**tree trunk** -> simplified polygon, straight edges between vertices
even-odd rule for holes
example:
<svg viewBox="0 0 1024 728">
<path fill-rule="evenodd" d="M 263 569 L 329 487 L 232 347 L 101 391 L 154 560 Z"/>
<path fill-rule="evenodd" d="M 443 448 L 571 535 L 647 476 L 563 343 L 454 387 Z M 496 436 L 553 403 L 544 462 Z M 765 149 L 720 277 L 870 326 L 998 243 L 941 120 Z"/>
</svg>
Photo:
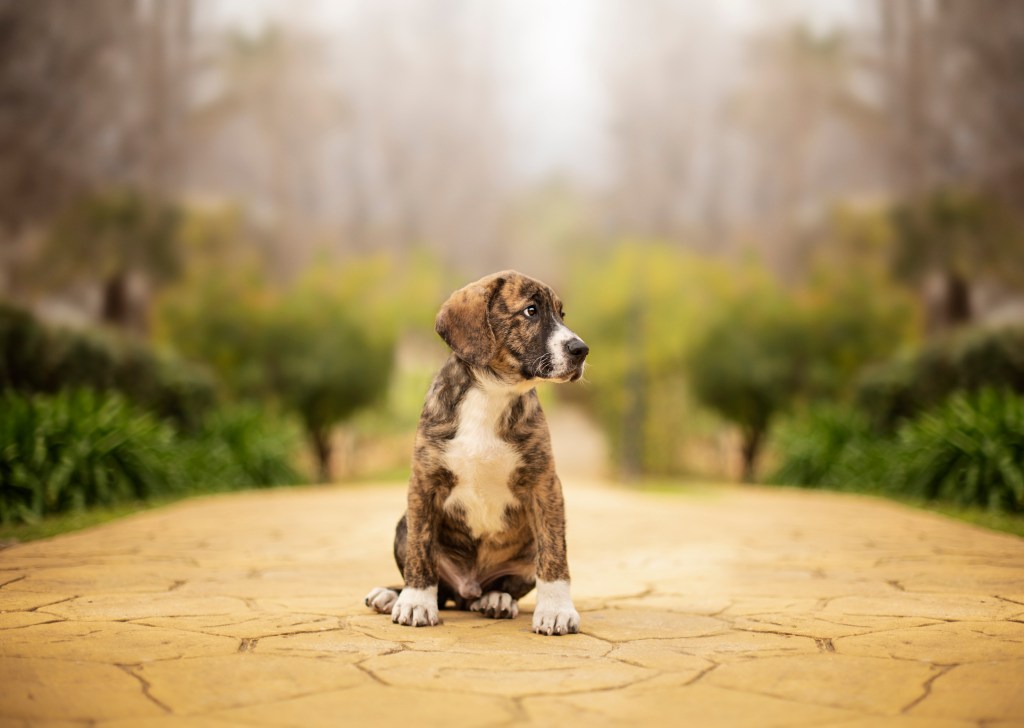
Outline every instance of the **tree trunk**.
<svg viewBox="0 0 1024 728">
<path fill-rule="evenodd" d="M 643 359 L 643 324 L 638 293 L 634 293 L 629 313 L 629 358 L 624 386 L 625 390 L 625 405 L 622 417 L 622 475 L 627 480 L 633 480 L 639 477 L 644 469 L 644 434 L 646 415 L 646 380 L 645 363 Z"/>
<path fill-rule="evenodd" d="M 748 430 L 744 430 L 741 449 L 743 462 L 742 481 L 749 483 L 756 482 L 756 464 L 763 438 L 764 430 L 760 428 Z"/>
<path fill-rule="evenodd" d="M 970 285 L 966 278 L 958 273 L 951 270 L 946 272 L 945 277 L 944 304 L 944 315 L 946 325 L 951 328 L 968 323 L 972 317 L 970 294 Z"/>
<path fill-rule="evenodd" d="M 310 431 L 318 466 L 318 480 L 322 483 L 332 483 L 331 461 L 332 449 L 330 428 L 317 428 Z"/>
<path fill-rule="evenodd" d="M 128 297 L 128 276 L 123 272 L 117 272 L 105 281 L 103 285 L 101 319 L 104 323 L 125 329 L 129 323 L 130 307 Z"/>
</svg>

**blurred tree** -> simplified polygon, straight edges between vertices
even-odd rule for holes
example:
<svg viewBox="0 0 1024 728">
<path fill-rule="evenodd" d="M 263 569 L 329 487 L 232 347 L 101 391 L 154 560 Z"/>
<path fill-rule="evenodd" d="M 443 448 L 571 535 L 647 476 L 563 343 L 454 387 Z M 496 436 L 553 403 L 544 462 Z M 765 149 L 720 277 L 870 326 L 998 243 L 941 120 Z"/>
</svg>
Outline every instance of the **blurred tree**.
<svg viewBox="0 0 1024 728">
<path fill-rule="evenodd" d="M 264 212 L 263 224 L 273 232 L 273 241 L 265 252 L 273 274 L 284 280 L 296 274 L 309 261 L 325 206 L 337 204 L 336 193 L 324 178 L 326 154 L 330 140 L 346 125 L 344 96 L 329 76 L 328 48 L 321 35 L 272 24 L 255 34 L 230 33 L 214 35 L 198 72 L 207 92 L 190 114 L 188 133 L 198 152 L 189 170 L 192 183 L 226 191 L 232 198 L 240 198 Z M 331 190 L 336 196 L 327 201 Z"/>
<path fill-rule="evenodd" d="M 152 194 L 166 194 L 176 183 L 182 149 L 179 144 L 190 68 L 191 0 L 152 3 L 139 0 L 107 0 L 97 3 L 68 3 L 61 0 L 0 0 L 0 155 L 5 162 L 0 169 L 0 222 L 11 232 L 26 224 L 44 221 L 80 195 L 107 184 L 140 186 Z"/>
<path fill-rule="evenodd" d="M 566 293 L 568 322 L 586 340 L 594 352 L 588 365 L 586 386 L 562 393 L 583 399 L 596 411 L 623 475 L 632 478 L 646 472 L 677 472 L 684 468 L 682 443 L 703 424 L 693 415 L 684 366 L 686 353 L 705 325 L 710 310 L 750 274 L 666 245 L 642 241 L 626 241 L 607 252 L 579 260 Z"/>
<path fill-rule="evenodd" d="M 754 36 L 748 47 L 750 68 L 729 103 L 728 116 L 738 133 L 745 154 L 742 179 L 750 186 L 743 214 L 757 224 L 756 246 L 764 261 L 787 280 L 798 280 L 807 273 L 807 247 L 814 237 L 808 234 L 826 217 L 835 200 L 873 185 L 881 169 L 873 145 L 873 135 L 879 123 L 878 113 L 857 83 L 854 42 L 839 30 L 823 34 L 800 24 L 792 27 L 770 28 Z"/>
<path fill-rule="evenodd" d="M 652 0 L 641 4 L 620 0 L 605 2 L 612 40 L 603 70 L 609 103 L 608 144 L 613 171 L 612 186 L 603 208 L 613 235 L 692 243 L 695 224 L 718 191 L 715 174 L 699 175 L 704 164 L 713 167 L 719 156 L 720 138 L 714 132 L 718 88 L 712 83 L 705 58 L 721 60 L 716 29 L 707 10 L 673 0 Z"/>
<path fill-rule="evenodd" d="M 933 332 L 968 323 L 973 319 L 971 287 L 981 280 L 1002 280 L 1019 286 L 1024 283 L 1024 230 L 1004 206 L 994 199 L 985 195 L 952 189 L 942 189 L 926 196 L 910 200 L 894 207 L 892 213 L 896 235 L 892 261 L 895 272 L 905 280 L 920 285 L 929 276 L 939 276 L 942 287 L 938 305 L 926 308 L 928 329 Z"/>
<path fill-rule="evenodd" d="M 125 111 L 116 99 L 124 92 L 124 70 L 110 57 L 129 42 L 133 0 L 112 0 L 94 5 L 48 0 L 27 3 L 16 0 L 0 0 L 0 159 L 0 225 L 0 236 L 13 235 L 24 225 L 47 219 L 74 197 L 98 183 L 121 178 L 127 161 L 119 132 Z"/>
<path fill-rule="evenodd" d="M 182 142 L 191 74 L 192 1 L 148 2 L 141 0 L 106 0 L 96 3 L 69 3 L 58 0 L 21 1 L 0 0 L 0 159 L 0 287 L 9 287 L 11 296 L 24 297 L 22 267 L 40 269 L 62 261 L 46 246 L 36 246 L 38 236 L 53 218 L 82 199 L 113 189 L 138 189 L 155 208 L 178 194 L 186 149 Z M 103 277 L 104 319 L 121 323 L 125 315 L 123 280 L 105 272 Z M 88 268 L 118 269 L 123 260 L 101 260 L 106 251 L 100 246 Z M 81 246 L 72 255 L 82 261 Z"/>
<path fill-rule="evenodd" d="M 312 292 L 302 292 L 286 298 L 278 309 L 272 312 L 257 336 L 257 350 L 250 355 L 262 361 L 266 379 L 260 384 L 301 418 L 314 448 L 322 483 L 331 481 L 331 437 L 334 426 L 348 418 L 358 410 L 380 399 L 387 387 L 393 362 L 393 342 L 366 325 L 357 311 Z"/>
<path fill-rule="evenodd" d="M 102 294 L 100 317 L 103 322 L 122 328 L 145 326 L 147 302 L 132 299 L 129 288 L 133 276 L 143 277 L 147 286 L 165 283 L 178 275 L 180 264 L 178 235 L 181 213 L 177 207 L 148 200 L 136 191 L 126 190 L 93 195 L 81 199 L 65 209 L 55 222 L 31 271 L 32 279 L 46 289 L 57 289 L 82 280 L 100 283 Z"/>
<path fill-rule="evenodd" d="M 928 330 L 934 333 L 968 321 L 973 317 L 971 295 L 974 286 L 995 280 L 1019 289 L 1024 279 L 1024 238 L 1011 222 L 1014 216 L 1018 226 L 1024 223 L 1024 156 L 1018 151 L 1024 130 L 1024 106 L 1020 102 L 1020 67 L 1024 62 L 1024 6 L 1012 0 L 980 0 L 970 4 L 924 0 L 878 1 L 878 54 L 868 56 L 867 68 L 873 70 L 883 103 L 879 111 L 888 122 L 880 127 L 879 144 L 887 154 L 890 187 L 898 200 L 893 214 L 900 235 L 896 268 L 908 280 L 922 284 L 931 278 L 941 286 L 937 304 L 929 307 Z"/>
<path fill-rule="evenodd" d="M 691 385 L 698 400 L 740 428 L 742 440 L 743 481 L 754 482 L 756 474 L 756 462 L 772 419 L 793 402 L 806 386 L 807 368 L 811 363 L 811 343 L 808 329 L 795 306 L 778 296 L 761 294 L 742 298 L 719 310 L 714 320 L 690 352 L 688 360 Z"/>
<path fill-rule="evenodd" d="M 890 174 L 897 193 L 915 200 L 947 186 L 972 187 L 991 194 L 1024 215 L 1024 157 L 1017 150 L 1024 131 L 1024 107 L 1020 103 L 1020 68 L 1024 63 L 1024 6 L 1013 0 L 978 0 L 973 3 L 878 0 L 879 57 L 869 59 L 869 67 L 875 69 L 884 98 L 886 145 L 889 152 Z"/>
<path fill-rule="evenodd" d="M 197 272 L 161 302 L 158 332 L 188 356 L 209 363 L 236 396 L 270 402 L 294 412 L 302 421 L 318 463 L 321 480 L 331 480 L 332 430 L 362 408 L 380 400 L 388 384 L 393 363 L 395 338 L 403 302 L 402 280 L 387 257 L 351 261 L 345 266 L 316 265 L 286 290 L 273 288 L 252 268 L 227 275 L 213 269 Z"/>
</svg>

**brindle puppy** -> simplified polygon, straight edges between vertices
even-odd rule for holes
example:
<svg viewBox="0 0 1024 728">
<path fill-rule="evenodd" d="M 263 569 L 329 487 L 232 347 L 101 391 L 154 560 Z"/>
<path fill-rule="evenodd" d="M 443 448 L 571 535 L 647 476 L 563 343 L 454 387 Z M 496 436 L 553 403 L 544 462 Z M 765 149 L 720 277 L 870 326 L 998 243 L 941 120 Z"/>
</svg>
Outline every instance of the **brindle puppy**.
<svg viewBox="0 0 1024 728">
<path fill-rule="evenodd" d="M 515 618 L 518 613 L 517 601 L 537 585 L 537 604 L 533 617 L 533 631 L 548 635 L 579 631 L 579 616 L 570 597 L 561 483 L 555 472 L 547 425 L 534 387 L 539 381 L 572 382 L 582 377 L 588 346 L 564 325 L 562 302 L 548 286 L 510 270 L 486 277 L 453 293 L 437 316 L 435 329 L 453 351 L 429 390 L 417 432 L 406 512 L 398 524 L 393 552 L 406 584 L 403 589 L 375 588 L 366 598 L 366 604 L 403 625 L 422 626 L 439 624 L 438 610 L 452 600 L 456 608 L 476 611 L 493 618 Z"/>
</svg>

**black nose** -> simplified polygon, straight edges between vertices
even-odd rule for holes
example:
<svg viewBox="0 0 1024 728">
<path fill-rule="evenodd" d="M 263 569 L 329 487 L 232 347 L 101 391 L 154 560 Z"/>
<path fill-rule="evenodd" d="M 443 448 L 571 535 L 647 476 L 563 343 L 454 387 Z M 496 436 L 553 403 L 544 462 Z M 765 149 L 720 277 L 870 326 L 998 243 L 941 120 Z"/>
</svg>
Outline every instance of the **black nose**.
<svg viewBox="0 0 1024 728">
<path fill-rule="evenodd" d="M 566 349 L 569 354 L 576 359 L 581 360 L 585 358 L 589 352 L 589 348 L 580 338 L 574 338 L 566 343 Z"/>
</svg>

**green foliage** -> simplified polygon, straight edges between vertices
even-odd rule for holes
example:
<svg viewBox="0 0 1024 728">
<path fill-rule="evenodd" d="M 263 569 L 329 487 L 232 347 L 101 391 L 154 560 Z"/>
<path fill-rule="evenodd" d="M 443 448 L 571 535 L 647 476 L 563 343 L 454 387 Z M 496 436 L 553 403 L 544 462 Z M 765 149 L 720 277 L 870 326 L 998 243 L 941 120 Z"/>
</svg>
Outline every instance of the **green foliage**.
<svg viewBox="0 0 1024 728">
<path fill-rule="evenodd" d="M 838 404 L 819 402 L 797 415 L 782 422 L 773 435 L 776 450 L 781 460 L 780 466 L 766 479 L 773 483 L 839 489 L 878 490 L 891 479 L 890 466 L 890 449 L 887 442 L 876 436 L 866 416 L 855 408 Z"/>
<path fill-rule="evenodd" d="M 896 234 L 896 244 L 893 249 L 893 269 L 903 278 L 914 280 L 934 270 L 947 271 L 972 279 L 982 273 L 992 276 L 1020 280 L 1018 263 L 1022 232 L 1012 213 L 993 198 L 971 191 L 947 188 L 939 190 L 919 200 L 912 200 L 894 207 L 891 214 Z"/>
<path fill-rule="evenodd" d="M 287 289 L 276 289 L 252 276 L 200 275 L 186 282 L 189 288 L 165 299 L 159 318 L 161 334 L 189 356 L 210 364 L 236 396 L 272 403 L 298 415 L 316 449 L 323 477 L 329 477 L 330 428 L 383 397 L 391 375 L 395 338 L 406 309 L 402 304 L 410 293 L 397 287 L 409 279 L 395 274 L 394 264 L 385 257 L 354 261 L 343 267 L 317 265 Z"/>
<path fill-rule="evenodd" d="M 958 390 L 973 392 L 985 387 L 1006 388 L 1018 393 L 1024 393 L 1024 326 L 1013 326 L 971 329 L 930 343 L 914 352 L 866 369 L 857 383 L 856 401 L 870 415 L 875 426 L 882 430 L 891 431 L 901 422 L 937 405 Z"/>
<path fill-rule="evenodd" d="M 779 483 L 885 493 L 1012 512 L 1024 511 L 1024 398 L 1007 390 L 986 388 L 974 393 L 958 392 L 937 407 L 903 423 L 895 434 L 879 434 L 863 414 L 853 409 L 820 405 L 780 429 L 777 446 L 782 462 L 770 481 Z"/>
<path fill-rule="evenodd" d="M 680 442 L 706 427 L 706 417 L 694 414 L 684 366 L 686 354 L 705 323 L 709 311 L 741 282 L 757 275 L 753 270 L 738 271 L 668 245 L 634 240 L 579 262 L 564 294 L 567 305 L 567 323 L 592 347 L 585 382 L 581 387 L 559 390 L 562 395 L 580 397 L 594 410 L 607 436 L 615 459 L 628 472 L 676 473 L 685 467 Z"/>
<path fill-rule="evenodd" d="M 268 417 L 260 407 L 250 403 L 240 403 L 219 408 L 206 417 L 199 428 L 182 441 L 182 463 L 184 480 L 197 490 L 206 491 L 295 484 L 306 480 L 293 465 L 294 455 L 300 448 L 301 430 L 291 419 L 279 415 Z"/>
<path fill-rule="evenodd" d="M 691 352 L 688 363 L 694 392 L 700 401 L 745 430 L 763 431 L 776 413 L 787 406 L 805 385 L 810 351 L 810 331 L 792 303 L 781 296 L 769 293 L 740 299 L 723 306 Z"/>
<path fill-rule="evenodd" d="M 906 485 L 912 494 L 927 498 L 944 500 L 963 505 L 983 505 L 995 510 L 1024 511 L 1024 398 L 1009 392 L 986 388 L 976 393 L 959 392 L 938 408 L 908 423 L 899 433 L 899 447 L 906 460 Z"/>
<path fill-rule="evenodd" d="M 77 279 L 100 281 L 130 271 L 144 271 L 150 280 L 159 282 L 171 279 L 179 273 L 181 264 L 177 236 L 182 214 L 177 207 L 149 200 L 135 189 L 107 190 L 81 199 L 64 210 L 54 223 L 40 259 L 42 263 L 35 274 L 48 283 L 60 286 Z"/>
<path fill-rule="evenodd" d="M 1 521 L 28 520 L 50 513 L 147 497 L 179 488 L 181 484 L 174 474 L 173 431 L 170 426 L 147 414 L 136 411 L 121 397 L 113 394 L 101 395 L 85 390 L 61 393 L 52 398 L 39 395 L 27 397 L 9 391 L 0 395 L 0 513 Z"/>
<path fill-rule="evenodd" d="M 121 394 L 80 389 L 62 391 L 55 395 L 26 395 L 9 390 L 0 394 L 0 522 L 32 521 L 49 514 L 197 492 L 298 482 L 302 481 L 292 464 L 296 434 L 295 426 L 266 418 L 255 408 L 228 409 L 209 415 L 196 433 L 182 434 L 169 423 L 133 406 Z"/>
<path fill-rule="evenodd" d="M 103 391 L 118 391 L 139 406 L 185 427 L 196 427 L 203 416 L 215 403 L 216 393 L 213 380 L 206 370 L 157 351 L 141 343 L 108 332 L 73 330 L 45 325 L 28 312 L 0 303 L 0 390 L 54 393 L 66 388 L 86 388 Z"/>
<path fill-rule="evenodd" d="M 730 265 L 654 243 L 634 243 L 619 247 L 578 267 L 566 298 L 569 304 L 569 323 L 591 346 L 590 386 L 579 393 L 597 411 L 617 461 L 627 470 L 654 473 L 678 472 L 688 467 L 681 442 L 708 434 L 714 426 L 695 404 L 699 403 L 745 430 L 749 440 L 761 438 L 774 415 L 802 399 L 834 396 L 845 391 L 863 364 L 889 355 L 913 330 L 914 310 L 908 298 L 898 292 L 879 269 L 863 263 L 846 266 L 842 278 L 817 270 L 808 286 L 786 291 L 757 265 Z M 851 240 L 882 236 L 875 228 L 845 233 Z M 756 451 L 757 443 L 746 443 Z"/>
</svg>

